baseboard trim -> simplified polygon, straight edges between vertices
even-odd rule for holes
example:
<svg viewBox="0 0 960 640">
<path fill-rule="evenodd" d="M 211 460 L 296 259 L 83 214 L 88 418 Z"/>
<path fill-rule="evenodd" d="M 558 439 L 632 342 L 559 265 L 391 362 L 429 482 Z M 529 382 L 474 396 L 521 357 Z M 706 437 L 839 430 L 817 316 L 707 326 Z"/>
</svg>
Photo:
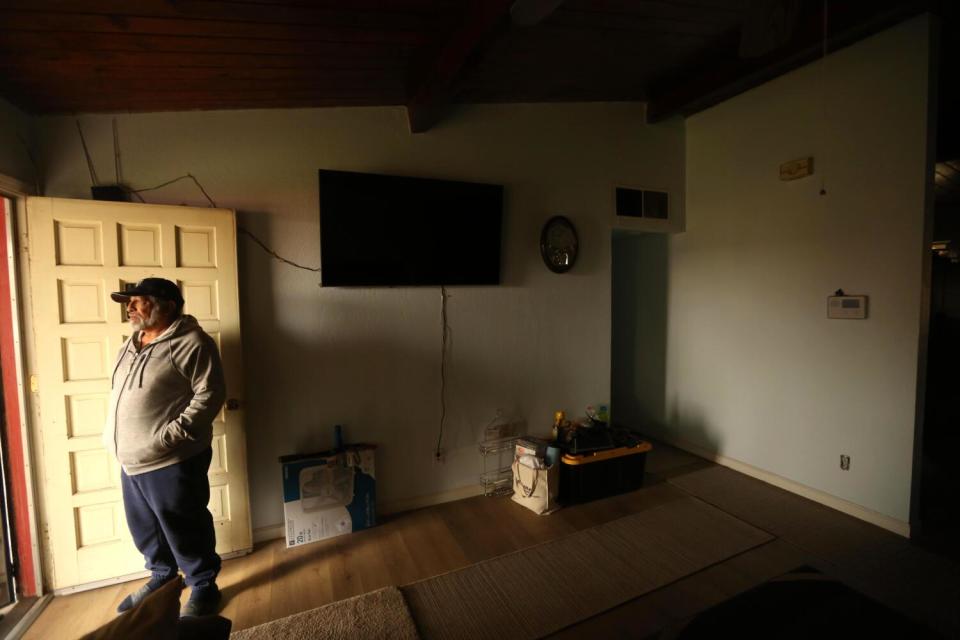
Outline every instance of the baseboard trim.
<svg viewBox="0 0 960 640">
<path fill-rule="evenodd" d="M 142 571 L 88 583 L 55 589 L 53 595 L 59 596 L 72 594 L 131 581 L 148 577 L 152 574 L 147 570 Z M 222 554 L 220 556 L 222 560 L 226 560 L 243 556 L 252 552 L 252 548 L 248 548 Z"/>
<path fill-rule="evenodd" d="M 483 494 L 480 485 L 470 485 L 455 489 L 437 493 L 405 499 L 386 501 L 378 505 L 377 514 L 382 515 L 388 515 L 417 509 L 476 496 Z M 284 534 L 284 525 L 282 523 L 253 529 L 253 540 L 255 544 L 283 538 Z"/>
<path fill-rule="evenodd" d="M 237 558 L 245 556 L 253 552 L 253 548 L 251 547 L 222 554 L 220 554 L 221 560 L 225 560 Z"/>
<path fill-rule="evenodd" d="M 803 497 L 892 532 L 909 539 L 912 533 L 910 524 L 851 502 L 732 458 L 713 452 L 681 439 L 667 437 L 662 434 L 657 434 L 656 438 L 665 443 L 772 485 Z"/>
<path fill-rule="evenodd" d="M 254 545 L 261 543 L 283 538 L 284 536 L 284 526 L 282 523 L 253 529 L 252 533 Z"/>
<path fill-rule="evenodd" d="M 56 596 L 67 595 L 118 584 L 151 576 L 150 571 L 144 570 L 142 571 L 97 581 L 56 589 L 52 592 Z"/>
<path fill-rule="evenodd" d="M 386 515 L 413 510 L 477 496 L 482 494 L 482 489 L 479 484 L 475 484 L 437 493 L 405 499 L 387 501 L 378 509 L 378 513 Z"/>
</svg>

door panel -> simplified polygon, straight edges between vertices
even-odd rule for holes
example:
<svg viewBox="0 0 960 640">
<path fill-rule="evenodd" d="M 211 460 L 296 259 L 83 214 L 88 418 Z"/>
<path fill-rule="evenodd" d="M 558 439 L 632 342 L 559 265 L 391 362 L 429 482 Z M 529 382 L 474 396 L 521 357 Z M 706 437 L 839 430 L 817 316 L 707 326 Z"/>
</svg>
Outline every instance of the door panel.
<svg viewBox="0 0 960 640">
<path fill-rule="evenodd" d="M 39 454 L 41 515 L 48 585 L 58 589 L 140 572 L 144 561 L 134 547 L 125 524 L 117 463 L 102 447 L 101 438 L 109 399 L 111 370 L 119 349 L 130 334 L 123 306 L 110 300 L 109 293 L 151 275 L 176 281 L 184 292 L 185 312 L 194 315 L 220 348 L 230 398 L 242 398 L 234 213 L 224 210 L 30 197 L 27 202 L 30 307 L 29 325 L 33 343 L 30 371 L 39 382 L 32 398 L 40 417 L 31 425 Z M 218 552 L 223 554 L 251 548 L 245 446 L 241 410 L 223 410 L 214 424 L 213 460 L 210 471 L 211 495 L 209 508 L 214 517 Z"/>
</svg>

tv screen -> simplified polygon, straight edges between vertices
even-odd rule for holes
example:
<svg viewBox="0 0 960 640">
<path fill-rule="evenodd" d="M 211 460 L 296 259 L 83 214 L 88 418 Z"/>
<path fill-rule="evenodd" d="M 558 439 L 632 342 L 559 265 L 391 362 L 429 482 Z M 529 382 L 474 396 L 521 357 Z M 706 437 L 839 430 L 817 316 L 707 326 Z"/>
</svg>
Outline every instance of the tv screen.
<svg viewBox="0 0 960 640">
<path fill-rule="evenodd" d="M 503 187 L 496 185 L 327 170 L 319 170 L 322 286 L 418 286 L 441 285 L 495 285 L 500 283 L 500 260 Z"/>
</svg>

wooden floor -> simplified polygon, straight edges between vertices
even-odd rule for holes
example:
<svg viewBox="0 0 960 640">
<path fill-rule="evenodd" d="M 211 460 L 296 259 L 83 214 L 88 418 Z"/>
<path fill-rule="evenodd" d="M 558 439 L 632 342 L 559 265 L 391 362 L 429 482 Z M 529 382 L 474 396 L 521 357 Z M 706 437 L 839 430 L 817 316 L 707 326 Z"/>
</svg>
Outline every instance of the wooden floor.
<svg viewBox="0 0 960 640">
<path fill-rule="evenodd" d="M 506 499 L 478 497 L 392 516 L 373 529 L 287 551 L 281 539 L 259 545 L 251 555 L 225 562 L 218 582 L 226 597 L 222 614 L 232 620 L 234 631 L 389 585 L 402 585 L 596 525 L 691 494 L 777 536 L 774 541 L 555 634 L 560 637 L 643 638 L 768 579 L 805 563 L 815 566 L 950 637 L 959 637 L 960 572 L 955 565 L 919 549 L 901 538 L 781 490 L 663 445 L 649 455 L 647 484 L 640 491 L 561 510 L 550 516 L 536 516 Z M 54 598 L 26 635 L 27 639 L 75 638 L 113 619 L 118 602 L 143 581 Z"/>
<path fill-rule="evenodd" d="M 6 638 L 14 628 L 18 625 L 34 604 L 38 601 L 39 597 L 34 596 L 26 598 L 22 598 L 13 605 L 8 605 L 3 608 L 2 618 L 0 618 L 0 638 Z"/>
</svg>

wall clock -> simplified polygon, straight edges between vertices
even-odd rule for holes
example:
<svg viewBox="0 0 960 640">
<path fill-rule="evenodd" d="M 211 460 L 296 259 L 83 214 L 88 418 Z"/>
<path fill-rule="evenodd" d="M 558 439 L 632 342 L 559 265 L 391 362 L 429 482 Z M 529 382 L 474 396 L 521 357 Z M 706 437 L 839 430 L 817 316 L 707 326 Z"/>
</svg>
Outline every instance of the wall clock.
<svg viewBox="0 0 960 640">
<path fill-rule="evenodd" d="M 556 273 L 564 273 L 572 268 L 578 255 L 578 237 L 575 229 L 570 220 L 563 216 L 554 216 L 547 221 L 542 230 L 540 240 L 540 247 L 541 255 L 547 268 Z"/>
</svg>

